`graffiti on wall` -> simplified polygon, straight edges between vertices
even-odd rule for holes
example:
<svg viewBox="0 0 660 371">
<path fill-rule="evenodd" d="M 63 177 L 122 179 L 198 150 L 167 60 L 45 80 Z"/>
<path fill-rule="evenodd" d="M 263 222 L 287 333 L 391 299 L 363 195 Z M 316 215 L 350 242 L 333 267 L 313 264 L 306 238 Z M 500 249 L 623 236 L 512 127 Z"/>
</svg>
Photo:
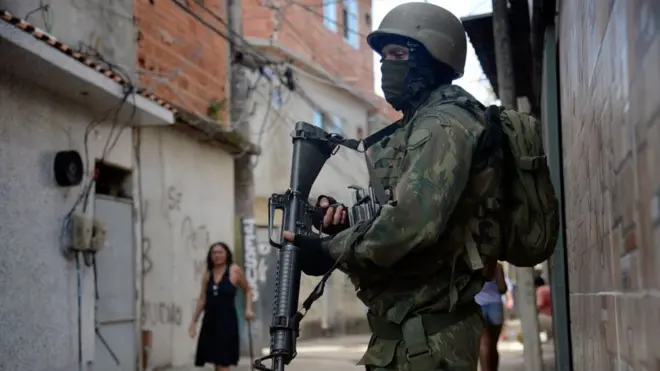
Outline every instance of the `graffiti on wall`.
<svg viewBox="0 0 660 371">
<path fill-rule="evenodd" d="M 183 320 L 182 309 L 178 304 L 174 303 L 144 301 L 142 309 L 141 318 L 142 325 L 181 325 Z"/>
<path fill-rule="evenodd" d="M 182 220 L 180 230 L 180 235 L 184 244 L 186 249 L 190 251 L 206 251 L 210 243 L 210 235 L 206 225 L 195 225 L 190 216 L 185 216 Z"/>
<path fill-rule="evenodd" d="M 183 193 L 173 186 L 169 186 L 168 188 L 166 197 L 167 207 L 169 211 L 181 211 L 181 205 L 183 198 Z"/>
<path fill-rule="evenodd" d="M 150 253 L 152 248 L 151 241 L 147 236 L 143 234 L 141 242 L 142 260 L 142 272 L 143 276 L 148 274 L 153 268 L 153 263 L 151 259 Z M 141 225 L 144 226 L 147 220 L 148 214 L 149 204 L 147 200 L 143 200 L 142 205 L 140 218 L 141 222 Z"/>
<path fill-rule="evenodd" d="M 270 254 L 271 246 L 267 243 L 260 243 L 257 241 L 255 219 L 251 218 L 245 218 L 241 220 L 243 245 L 244 251 L 244 267 L 247 282 L 251 289 L 253 302 L 257 302 L 261 297 L 260 288 L 262 283 L 267 282 L 268 266 L 267 259 Z"/>
<path fill-rule="evenodd" d="M 200 281 L 206 269 L 206 252 L 210 244 L 210 236 L 208 228 L 204 225 L 195 225 L 189 216 L 185 216 L 181 223 L 180 236 L 186 250 L 190 252 L 195 257 L 192 262 L 193 266 L 193 274 L 196 282 Z"/>
</svg>

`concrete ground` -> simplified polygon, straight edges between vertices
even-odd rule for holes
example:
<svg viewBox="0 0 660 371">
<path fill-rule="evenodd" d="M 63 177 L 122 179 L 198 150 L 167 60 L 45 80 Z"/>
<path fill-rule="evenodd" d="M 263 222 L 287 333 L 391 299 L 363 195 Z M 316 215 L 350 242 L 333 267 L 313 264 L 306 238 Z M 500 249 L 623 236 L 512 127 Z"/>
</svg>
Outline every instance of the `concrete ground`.
<svg viewBox="0 0 660 371">
<path fill-rule="evenodd" d="M 286 371 L 364 371 L 364 367 L 355 365 L 363 354 L 369 339 L 368 335 L 352 335 L 301 341 L 297 344 L 298 356 L 286 367 Z M 525 371 L 522 344 L 515 339 L 520 331 L 520 321 L 509 320 L 502 332 L 502 336 L 498 346 L 500 354 L 500 364 L 499 371 Z M 555 371 L 554 356 L 554 348 L 552 342 L 547 342 L 543 344 L 544 371 Z M 242 358 L 238 367 L 230 371 L 252 371 L 249 358 Z M 191 367 L 170 369 L 167 371 L 192 371 L 201 370 Z M 212 371 L 212 367 L 204 370 Z M 270 366 L 270 361 L 265 365 Z M 266 348 L 261 352 L 267 352 Z"/>
<path fill-rule="evenodd" d="M 357 362 L 364 352 L 368 340 L 368 336 L 345 336 L 341 337 L 320 339 L 301 342 L 298 345 L 298 356 L 290 365 L 286 367 L 286 371 L 364 371 L 364 367 L 356 366 Z M 516 341 L 502 340 L 500 344 L 500 371 L 524 371 L 524 362 L 522 354 L 522 345 Z M 554 371 L 554 352 L 552 343 L 545 343 L 543 347 L 545 371 Z M 249 359 L 242 359 L 240 365 L 231 371 L 251 371 Z M 193 371 L 193 368 L 182 368 L 175 371 Z"/>
</svg>

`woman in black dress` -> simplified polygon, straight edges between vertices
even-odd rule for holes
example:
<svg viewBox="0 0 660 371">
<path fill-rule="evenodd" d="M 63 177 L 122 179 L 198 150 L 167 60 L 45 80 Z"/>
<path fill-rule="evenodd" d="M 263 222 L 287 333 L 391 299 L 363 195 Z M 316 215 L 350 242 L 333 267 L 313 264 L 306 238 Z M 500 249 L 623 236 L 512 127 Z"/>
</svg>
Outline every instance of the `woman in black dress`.
<svg viewBox="0 0 660 371">
<path fill-rule="evenodd" d="M 243 273 L 241 269 L 233 263 L 232 253 L 225 243 L 220 242 L 212 244 L 207 255 L 207 274 L 203 274 L 201 291 L 189 330 L 192 339 L 196 334 L 198 320 L 203 310 L 204 316 L 199 337 L 195 362 L 195 366 L 202 367 L 208 363 L 214 364 L 216 371 L 228 371 L 230 366 L 238 364 L 239 356 L 239 335 L 238 322 L 235 305 L 235 297 L 237 286 L 244 290 L 246 298 L 246 305 L 245 316 L 248 321 L 253 318 L 251 292 Z"/>
</svg>

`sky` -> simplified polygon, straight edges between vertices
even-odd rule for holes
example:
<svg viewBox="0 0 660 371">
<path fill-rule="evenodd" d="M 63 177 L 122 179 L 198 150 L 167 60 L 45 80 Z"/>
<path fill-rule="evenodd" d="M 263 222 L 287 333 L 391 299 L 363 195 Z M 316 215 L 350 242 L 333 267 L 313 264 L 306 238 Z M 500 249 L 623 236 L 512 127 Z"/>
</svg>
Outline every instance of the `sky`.
<svg viewBox="0 0 660 371">
<path fill-rule="evenodd" d="M 461 79 L 455 81 L 456 84 L 464 88 L 484 104 L 488 104 L 494 102 L 494 98 L 488 89 L 490 85 L 482 71 L 481 67 L 471 44 L 468 39 L 468 46 L 467 57 L 464 75 Z M 493 10 L 491 0 L 428 0 L 427 2 L 441 6 L 460 18 L 470 15 L 489 13 Z M 409 0 L 372 0 L 372 28 L 376 29 L 379 25 L 384 17 L 390 10 L 398 5 L 410 2 Z M 382 96 L 382 91 L 380 87 L 381 76 L 380 69 L 379 56 L 374 52 L 375 92 Z"/>
</svg>

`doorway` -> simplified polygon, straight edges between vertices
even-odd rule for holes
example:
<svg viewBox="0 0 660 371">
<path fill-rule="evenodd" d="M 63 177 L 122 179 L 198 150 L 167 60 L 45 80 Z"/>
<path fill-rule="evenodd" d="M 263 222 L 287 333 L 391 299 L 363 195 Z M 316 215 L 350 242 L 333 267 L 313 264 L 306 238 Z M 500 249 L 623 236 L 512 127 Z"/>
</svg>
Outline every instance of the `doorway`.
<svg viewBox="0 0 660 371">
<path fill-rule="evenodd" d="M 96 163 L 100 174 L 97 182 L 94 209 L 95 217 L 106 224 L 106 246 L 95 255 L 94 264 L 96 283 L 95 327 L 95 371 L 134 371 L 138 364 L 137 312 L 136 255 L 134 232 L 133 201 L 130 194 L 130 171 L 104 164 Z"/>
</svg>

